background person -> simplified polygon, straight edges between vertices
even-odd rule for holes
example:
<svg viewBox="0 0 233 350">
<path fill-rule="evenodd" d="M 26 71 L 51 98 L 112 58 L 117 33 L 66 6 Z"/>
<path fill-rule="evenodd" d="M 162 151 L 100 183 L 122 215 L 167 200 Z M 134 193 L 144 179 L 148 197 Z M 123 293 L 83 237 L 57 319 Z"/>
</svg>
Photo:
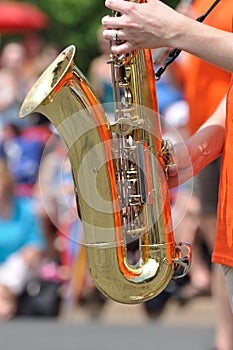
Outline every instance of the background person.
<svg viewBox="0 0 233 350">
<path fill-rule="evenodd" d="M 46 245 L 39 221 L 33 211 L 31 201 L 16 197 L 14 191 L 14 181 L 10 172 L 4 159 L 0 158 L 0 318 L 7 319 L 13 317 L 16 311 L 17 297 L 21 294 L 29 280 L 36 275 L 43 257 L 43 253 Z"/>
</svg>

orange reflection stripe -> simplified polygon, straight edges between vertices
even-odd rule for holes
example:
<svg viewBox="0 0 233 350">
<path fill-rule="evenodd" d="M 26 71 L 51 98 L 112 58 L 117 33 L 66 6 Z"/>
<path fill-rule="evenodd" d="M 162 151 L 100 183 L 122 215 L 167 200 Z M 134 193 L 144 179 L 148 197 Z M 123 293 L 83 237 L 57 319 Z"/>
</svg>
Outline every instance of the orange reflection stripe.
<svg viewBox="0 0 233 350">
<path fill-rule="evenodd" d="M 115 178 L 115 171 L 113 162 L 112 158 L 111 141 L 110 143 L 111 136 L 108 127 L 102 117 L 102 111 L 99 107 L 98 102 L 93 95 L 89 91 L 89 87 L 81 83 L 84 92 L 88 98 L 91 106 L 95 107 L 92 114 L 96 122 L 96 124 L 104 146 L 106 155 L 108 171 L 109 175 L 112 195 L 114 212 L 114 216 L 116 231 L 117 248 L 118 262 L 120 269 L 124 276 L 131 277 L 137 276 L 141 272 L 129 270 L 125 264 L 125 252 L 122 243 L 121 225 L 122 227 L 120 209 L 118 199 L 118 195 Z"/>
</svg>

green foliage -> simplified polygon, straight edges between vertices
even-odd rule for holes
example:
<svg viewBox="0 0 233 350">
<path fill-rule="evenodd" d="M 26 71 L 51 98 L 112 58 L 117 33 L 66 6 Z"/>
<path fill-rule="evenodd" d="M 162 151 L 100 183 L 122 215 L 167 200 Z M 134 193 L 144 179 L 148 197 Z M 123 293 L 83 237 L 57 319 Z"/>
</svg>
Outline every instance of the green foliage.
<svg viewBox="0 0 233 350">
<path fill-rule="evenodd" d="M 91 60 L 98 54 L 98 50 L 96 38 L 96 33 L 98 28 L 101 24 L 101 18 L 111 12 L 105 7 L 104 0 L 41 0 L 36 3 L 50 16 L 50 27 L 42 33 L 48 41 L 59 42 L 62 46 L 66 46 L 70 44 L 75 44 L 77 48 L 77 55 L 76 60 L 78 65 L 86 75 Z M 164 0 L 164 2 L 173 7 L 176 5 L 178 0 Z"/>
<path fill-rule="evenodd" d="M 162 1 L 173 8 L 175 8 L 179 2 L 179 0 L 164 0 Z"/>
<path fill-rule="evenodd" d="M 105 15 L 111 12 L 105 7 L 104 0 L 26 0 L 36 5 L 49 15 L 50 21 L 48 28 L 41 31 L 40 34 L 45 41 L 46 42 L 58 43 L 63 48 L 73 43 L 77 48 L 76 62 L 82 71 L 87 75 L 88 68 L 91 61 L 98 53 L 96 34 L 98 28 L 101 24 L 101 18 Z M 163 1 L 174 8 L 178 0 L 163 0 Z M 3 38 L 3 44 L 8 38 Z"/>
<path fill-rule="evenodd" d="M 104 4 L 104 0 L 40 0 L 39 3 L 40 8 L 48 14 L 50 18 L 50 24 L 48 28 L 43 31 L 43 35 L 47 41 L 60 43 L 59 44 L 64 47 L 73 44 L 77 47 L 77 55 L 76 60 L 79 67 L 86 73 L 91 61 L 98 53 L 96 34 L 98 28 L 101 24 L 101 19 L 105 14 L 109 13 Z"/>
</svg>

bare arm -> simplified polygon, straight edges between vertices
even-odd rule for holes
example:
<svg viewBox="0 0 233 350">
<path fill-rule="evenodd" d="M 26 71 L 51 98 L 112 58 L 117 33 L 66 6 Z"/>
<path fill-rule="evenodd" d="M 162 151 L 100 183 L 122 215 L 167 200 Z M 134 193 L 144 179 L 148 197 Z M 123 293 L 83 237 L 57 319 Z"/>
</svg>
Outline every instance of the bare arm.
<svg viewBox="0 0 233 350">
<path fill-rule="evenodd" d="M 120 43 L 113 42 L 112 53 L 128 53 L 134 49 L 144 48 L 175 47 L 184 50 L 224 69 L 233 72 L 233 34 L 212 27 L 196 21 L 172 9 L 160 1 L 156 0 L 148 0 L 147 3 L 138 4 L 122 0 L 106 0 L 106 6 L 113 10 L 121 12 L 122 16 L 117 17 L 106 16 L 101 20 L 106 29 L 103 34 L 106 39 L 112 40 L 113 36 L 113 30 L 117 29 Z"/>
<path fill-rule="evenodd" d="M 169 183 L 170 187 L 174 187 L 186 181 L 199 172 L 203 168 L 221 154 L 223 149 L 225 138 L 225 126 L 226 104 L 226 98 L 224 98 L 214 113 L 192 137 L 184 144 L 179 143 L 175 145 L 175 159 L 177 167 L 169 169 Z"/>
</svg>

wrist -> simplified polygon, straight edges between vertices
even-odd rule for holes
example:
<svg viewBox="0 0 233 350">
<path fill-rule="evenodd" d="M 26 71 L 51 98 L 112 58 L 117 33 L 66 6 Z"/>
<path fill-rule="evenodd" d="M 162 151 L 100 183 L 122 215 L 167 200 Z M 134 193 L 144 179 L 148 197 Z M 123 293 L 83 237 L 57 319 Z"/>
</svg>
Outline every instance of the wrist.
<svg viewBox="0 0 233 350">
<path fill-rule="evenodd" d="M 177 14 L 179 15 L 179 17 L 176 22 L 176 26 L 169 40 L 169 46 L 175 48 L 176 48 L 187 51 L 188 49 L 188 45 L 190 44 L 190 40 L 191 34 L 193 29 L 192 28 L 195 21 L 186 16 L 182 14 Z"/>
</svg>

